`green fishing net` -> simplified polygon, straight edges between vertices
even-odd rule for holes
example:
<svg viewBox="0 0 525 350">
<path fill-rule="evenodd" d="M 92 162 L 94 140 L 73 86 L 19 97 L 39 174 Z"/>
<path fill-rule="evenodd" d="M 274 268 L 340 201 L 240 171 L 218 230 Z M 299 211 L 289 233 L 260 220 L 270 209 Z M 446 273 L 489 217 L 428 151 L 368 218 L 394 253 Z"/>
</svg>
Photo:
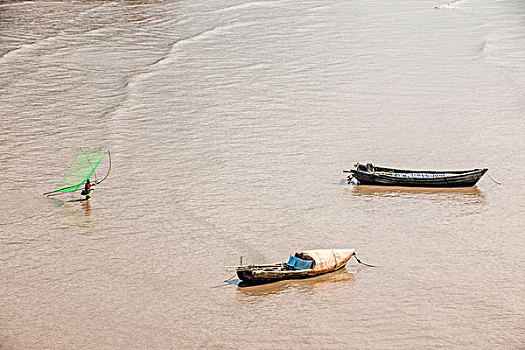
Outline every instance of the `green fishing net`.
<svg viewBox="0 0 525 350">
<path fill-rule="evenodd" d="M 81 149 L 77 154 L 72 164 L 68 169 L 65 174 L 57 185 L 53 193 L 71 192 L 75 191 L 87 181 L 95 171 L 106 154 L 106 152 L 94 152 L 86 151 Z"/>
</svg>

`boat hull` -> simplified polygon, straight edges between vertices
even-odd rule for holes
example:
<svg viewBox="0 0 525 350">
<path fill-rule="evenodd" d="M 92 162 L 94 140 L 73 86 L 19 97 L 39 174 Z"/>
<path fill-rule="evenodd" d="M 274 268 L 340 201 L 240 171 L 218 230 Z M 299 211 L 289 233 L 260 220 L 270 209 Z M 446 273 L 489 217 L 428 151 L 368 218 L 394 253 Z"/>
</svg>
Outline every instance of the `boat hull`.
<svg viewBox="0 0 525 350">
<path fill-rule="evenodd" d="M 340 259 L 332 266 L 324 268 L 318 268 L 302 270 L 290 270 L 286 268 L 286 263 L 280 263 L 268 265 L 258 265 L 240 266 L 236 268 L 237 275 L 244 285 L 254 285 L 270 283 L 284 280 L 305 279 L 333 272 L 345 267 L 350 258 L 354 255 L 355 251 L 351 250 L 343 259 Z"/>
<path fill-rule="evenodd" d="M 350 171 L 344 171 L 351 173 L 348 179 L 354 178 L 361 184 L 368 185 L 391 186 L 420 187 L 439 187 L 443 188 L 462 187 L 473 187 L 487 171 L 489 169 L 477 169 L 461 171 L 432 171 L 406 170 L 387 168 L 374 167 L 372 171 L 364 170 L 358 166 Z"/>
</svg>

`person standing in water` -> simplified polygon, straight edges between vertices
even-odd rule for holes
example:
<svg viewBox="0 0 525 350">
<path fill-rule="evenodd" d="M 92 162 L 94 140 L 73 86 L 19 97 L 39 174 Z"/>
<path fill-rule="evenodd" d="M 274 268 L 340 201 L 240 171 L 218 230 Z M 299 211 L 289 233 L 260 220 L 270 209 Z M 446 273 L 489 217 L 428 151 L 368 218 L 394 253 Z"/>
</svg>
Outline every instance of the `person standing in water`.
<svg viewBox="0 0 525 350">
<path fill-rule="evenodd" d="M 88 178 L 85 184 L 84 190 L 81 192 L 86 196 L 85 198 L 86 200 L 91 198 L 91 190 L 92 192 L 91 184 L 89 179 Z"/>
</svg>

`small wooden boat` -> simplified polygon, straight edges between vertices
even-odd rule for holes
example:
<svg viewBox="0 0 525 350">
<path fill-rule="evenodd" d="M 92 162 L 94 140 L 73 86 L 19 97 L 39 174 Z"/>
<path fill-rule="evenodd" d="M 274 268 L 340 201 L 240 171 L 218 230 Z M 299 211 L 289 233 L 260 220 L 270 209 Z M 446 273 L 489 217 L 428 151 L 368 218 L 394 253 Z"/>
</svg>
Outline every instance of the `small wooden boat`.
<svg viewBox="0 0 525 350">
<path fill-rule="evenodd" d="M 355 254 L 355 249 L 323 249 L 319 250 L 309 250 L 297 252 L 293 255 L 290 255 L 289 261 L 280 263 L 265 265 L 248 265 L 235 267 L 238 276 L 244 283 L 253 285 L 274 282 L 281 280 L 308 278 L 338 270 L 344 267 L 352 256 Z"/>
<path fill-rule="evenodd" d="M 389 186 L 433 187 L 470 187 L 475 185 L 478 181 L 488 170 L 488 168 L 467 170 L 433 171 L 411 170 L 405 170 L 381 167 L 377 167 L 369 163 L 365 166 L 357 162 L 352 170 L 344 170 L 345 173 L 352 173 L 348 177 L 348 182 L 352 181 L 355 177 L 359 184 Z"/>
</svg>

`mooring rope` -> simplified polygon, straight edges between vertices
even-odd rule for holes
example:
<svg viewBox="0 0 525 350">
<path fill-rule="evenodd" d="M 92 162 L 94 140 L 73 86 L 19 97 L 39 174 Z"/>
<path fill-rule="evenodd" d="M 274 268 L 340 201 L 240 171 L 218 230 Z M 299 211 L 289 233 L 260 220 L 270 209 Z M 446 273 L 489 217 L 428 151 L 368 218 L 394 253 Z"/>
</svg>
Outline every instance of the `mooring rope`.
<svg viewBox="0 0 525 350">
<path fill-rule="evenodd" d="M 499 185 L 501 185 L 501 183 L 494 180 L 490 175 L 490 174 L 487 173 L 487 176 L 495 183 Z"/>
<path fill-rule="evenodd" d="M 369 267 L 378 267 L 378 266 L 366 264 L 367 263 L 362 263 L 356 255 L 354 253 L 354 256 L 358 263 Z"/>
<path fill-rule="evenodd" d="M 236 274 L 232 275 L 231 277 L 224 281 L 224 282 L 228 282 L 232 280 L 236 277 Z"/>
</svg>

